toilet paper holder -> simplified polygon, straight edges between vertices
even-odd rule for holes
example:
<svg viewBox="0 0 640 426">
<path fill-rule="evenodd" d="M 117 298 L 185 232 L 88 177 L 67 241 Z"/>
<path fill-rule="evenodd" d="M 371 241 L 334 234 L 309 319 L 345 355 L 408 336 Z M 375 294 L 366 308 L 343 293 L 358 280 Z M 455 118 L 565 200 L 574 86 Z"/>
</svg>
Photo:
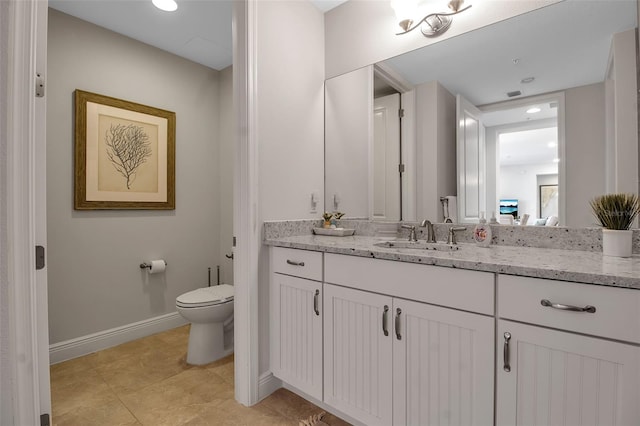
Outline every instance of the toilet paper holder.
<svg viewBox="0 0 640 426">
<path fill-rule="evenodd" d="M 140 269 L 151 269 L 151 263 L 144 262 L 139 265 Z M 167 262 L 165 260 L 164 262 L 165 266 L 167 266 Z"/>
</svg>

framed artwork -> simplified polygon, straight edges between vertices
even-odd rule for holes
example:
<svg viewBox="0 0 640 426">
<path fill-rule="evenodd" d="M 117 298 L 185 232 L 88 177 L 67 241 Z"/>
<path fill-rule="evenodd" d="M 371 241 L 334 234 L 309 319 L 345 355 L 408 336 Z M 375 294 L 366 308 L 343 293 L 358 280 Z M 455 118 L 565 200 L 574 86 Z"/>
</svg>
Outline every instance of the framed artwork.
<svg viewBox="0 0 640 426">
<path fill-rule="evenodd" d="M 109 209 L 175 209 L 175 113 L 168 111 L 76 89 L 75 94 L 75 187 L 74 208 L 78 210 Z"/>
<path fill-rule="evenodd" d="M 558 184 L 552 185 L 539 185 L 539 217 L 543 218 L 551 216 L 558 216 Z"/>
</svg>

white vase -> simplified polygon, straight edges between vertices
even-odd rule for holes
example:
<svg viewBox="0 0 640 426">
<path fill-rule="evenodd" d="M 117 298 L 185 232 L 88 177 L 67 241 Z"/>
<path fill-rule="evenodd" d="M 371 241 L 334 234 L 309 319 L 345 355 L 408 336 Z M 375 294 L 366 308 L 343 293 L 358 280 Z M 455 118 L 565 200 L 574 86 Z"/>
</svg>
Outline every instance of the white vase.
<svg viewBox="0 0 640 426">
<path fill-rule="evenodd" d="M 630 257 L 632 254 L 632 240 L 633 230 L 617 230 L 603 229 L 602 241 L 603 251 L 603 255 L 619 257 Z"/>
</svg>

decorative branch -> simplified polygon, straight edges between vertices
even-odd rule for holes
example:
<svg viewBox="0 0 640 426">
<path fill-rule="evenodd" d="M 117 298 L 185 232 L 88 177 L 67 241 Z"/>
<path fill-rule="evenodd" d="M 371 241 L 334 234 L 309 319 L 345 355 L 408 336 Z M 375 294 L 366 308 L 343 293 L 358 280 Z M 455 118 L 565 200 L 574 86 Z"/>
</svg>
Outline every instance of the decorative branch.
<svg viewBox="0 0 640 426">
<path fill-rule="evenodd" d="M 145 133 L 143 128 L 134 124 L 124 125 L 119 124 L 117 125 L 111 125 L 105 136 L 105 143 L 107 147 L 107 155 L 113 166 L 126 180 L 127 189 L 131 189 L 131 185 L 135 179 L 137 170 L 152 154 L 151 146 L 148 134 Z"/>
</svg>

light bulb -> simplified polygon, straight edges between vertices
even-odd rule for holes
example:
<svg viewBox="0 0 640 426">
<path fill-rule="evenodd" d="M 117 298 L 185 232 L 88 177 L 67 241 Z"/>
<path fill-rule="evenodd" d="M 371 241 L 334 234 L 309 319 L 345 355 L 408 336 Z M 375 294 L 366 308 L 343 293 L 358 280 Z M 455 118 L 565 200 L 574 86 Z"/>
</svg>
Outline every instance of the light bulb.
<svg viewBox="0 0 640 426">
<path fill-rule="evenodd" d="M 177 10 L 178 6 L 175 0 L 152 0 L 153 5 L 159 9 L 165 11 L 173 11 Z"/>
</svg>

